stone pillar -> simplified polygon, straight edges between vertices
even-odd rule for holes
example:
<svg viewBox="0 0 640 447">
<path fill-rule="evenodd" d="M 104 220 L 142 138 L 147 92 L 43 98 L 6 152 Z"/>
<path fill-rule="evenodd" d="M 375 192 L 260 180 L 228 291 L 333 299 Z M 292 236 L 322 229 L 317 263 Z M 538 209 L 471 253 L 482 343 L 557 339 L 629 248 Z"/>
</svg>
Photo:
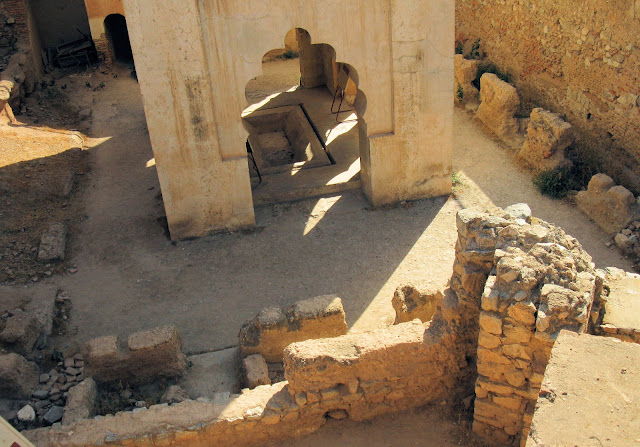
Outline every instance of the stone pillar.
<svg viewBox="0 0 640 447">
<path fill-rule="evenodd" d="M 301 86 L 304 88 L 314 88 L 324 84 L 324 71 L 322 63 L 322 59 L 318 53 L 317 49 L 311 44 L 311 37 L 309 33 L 302 29 L 296 29 L 296 34 L 299 47 L 299 58 L 301 77 Z"/>
<path fill-rule="evenodd" d="M 587 329 L 588 319 L 596 288 L 595 276 L 589 260 L 557 243 L 538 243 L 527 251 L 513 247 L 495 252 L 496 276 L 489 277 L 482 297 L 478 343 L 476 394 L 473 429 L 478 434 L 494 442 L 514 446 L 525 444 L 543 377 L 553 344 L 561 329 L 582 333 Z M 545 238 L 553 237 L 551 231 Z"/>
</svg>

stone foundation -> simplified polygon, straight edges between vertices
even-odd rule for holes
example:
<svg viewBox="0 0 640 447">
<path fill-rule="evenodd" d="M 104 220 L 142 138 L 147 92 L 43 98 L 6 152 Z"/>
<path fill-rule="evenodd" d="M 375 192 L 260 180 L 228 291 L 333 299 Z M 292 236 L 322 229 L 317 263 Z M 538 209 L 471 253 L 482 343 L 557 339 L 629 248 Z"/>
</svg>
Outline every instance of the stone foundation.
<svg viewBox="0 0 640 447">
<path fill-rule="evenodd" d="M 84 348 L 85 374 L 101 382 L 108 382 L 118 380 L 130 383 L 143 383 L 154 380 L 159 377 L 174 377 L 182 375 L 186 367 L 186 358 L 182 351 L 182 340 L 176 328 L 172 326 L 168 326 L 139 332 L 133 334 L 128 337 L 126 348 L 117 336 L 106 336 L 89 341 Z"/>
</svg>

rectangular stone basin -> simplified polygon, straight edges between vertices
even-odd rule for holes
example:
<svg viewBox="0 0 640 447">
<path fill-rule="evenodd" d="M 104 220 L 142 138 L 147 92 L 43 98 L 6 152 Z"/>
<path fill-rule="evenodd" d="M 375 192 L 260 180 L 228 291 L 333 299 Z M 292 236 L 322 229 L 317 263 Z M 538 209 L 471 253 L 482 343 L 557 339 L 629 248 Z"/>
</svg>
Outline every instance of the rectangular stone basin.
<svg viewBox="0 0 640 447">
<path fill-rule="evenodd" d="M 249 132 L 248 138 L 258 169 L 263 176 L 279 173 L 330 165 L 330 160 L 304 113 L 299 105 L 295 105 L 255 111 L 242 117 L 245 125 Z M 257 173 L 250 162 L 251 177 L 257 177 Z"/>
</svg>

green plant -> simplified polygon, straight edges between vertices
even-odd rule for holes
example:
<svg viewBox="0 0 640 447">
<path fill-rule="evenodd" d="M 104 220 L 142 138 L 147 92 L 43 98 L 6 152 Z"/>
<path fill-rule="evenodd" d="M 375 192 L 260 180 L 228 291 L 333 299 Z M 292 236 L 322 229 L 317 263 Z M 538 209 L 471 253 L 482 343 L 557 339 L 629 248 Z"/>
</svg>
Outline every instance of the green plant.
<svg viewBox="0 0 640 447">
<path fill-rule="evenodd" d="M 295 51 L 291 50 L 286 50 L 282 55 L 278 56 L 278 58 L 283 59 L 294 59 L 299 57 L 299 53 Z"/>
<path fill-rule="evenodd" d="M 557 199 L 565 197 L 570 190 L 574 188 L 577 184 L 571 168 L 567 167 L 561 167 L 544 171 L 537 175 L 533 180 L 534 185 L 538 188 L 541 194 Z"/>
<path fill-rule="evenodd" d="M 488 73 L 492 73 L 496 75 L 500 79 L 507 83 L 511 83 L 512 77 L 509 72 L 502 72 L 495 64 L 491 63 L 481 64 L 478 70 L 476 77 L 472 83 L 476 88 L 480 89 L 480 80 L 483 74 Z"/>
<path fill-rule="evenodd" d="M 464 47 L 462 42 L 458 40 L 455 44 L 455 54 L 463 54 Z"/>
<path fill-rule="evenodd" d="M 461 186 L 463 184 L 461 176 L 457 173 L 452 173 L 452 183 L 453 187 Z"/>
<path fill-rule="evenodd" d="M 462 101 L 464 97 L 464 90 L 461 84 L 459 84 L 457 85 L 456 96 L 459 101 Z"/>
<path fill-rule="evenodd" d="M 477 40 L 473 42 L 472 46 L 469 53 L 467 57 L 469 59 L 479 59 L 480 55 L 480 51 L 479 53 L 481 40 L 479 37 Z"/>
</svg>

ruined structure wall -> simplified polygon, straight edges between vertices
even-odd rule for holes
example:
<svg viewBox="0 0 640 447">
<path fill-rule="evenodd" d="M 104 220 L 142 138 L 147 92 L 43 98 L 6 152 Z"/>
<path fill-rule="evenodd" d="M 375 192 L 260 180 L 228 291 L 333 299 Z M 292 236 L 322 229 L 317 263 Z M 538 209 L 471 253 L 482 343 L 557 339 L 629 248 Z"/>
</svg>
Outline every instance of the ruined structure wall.
<svg viewBox="0 0 640 447">
<path fill-rule="evenodd" d="M 30 3 L 24 0 L 5 0 L 0 5 L 0 29 L 1 37 L 0 46 L 0 80 L 8 80 L 14 84 L 10 102 L 13 107 L 17 107 L 26 92 L 32 91 L 35 82 L 39 79 L 43 72 L 40 54 L 41 49 L 40 39 Z"/>
<path fill-rule="evenodd" d="M 325 415 L 338 413 L 355 421 L 367 420 L 381 414 L 390 413 L 452 397 L 457 384 L 458 374 L 465 362 L 449 324 L 441 314 L 428 324 L 413 321 L 370 332 L 325 339 L 310 340 L 289 345 L 285 354 L 285 376 L 291 382 L 281 382 L 274 385 L 262 385 L 238 395 L 219 393 L 212 400 L 203 398 L 170 406 L 156 405 L 146 409 L 80 421 L 70 426 L 34 430 L 26 433 L 27 437 L 40 447 L 97 445 L 132 446 L 238 446 L 263 445 L 267 441 L 301 436 L 313 432 L 325 423 Z"/>
<path fill-rule="evenodd" d="M 338 7 L 331 0 L 284 2 L 200 0 L 163 2 L 161 6 L 141 0 L 124 0 L 130 35 L 172 237 L 200 236 L 212 230 L 252 225 L 254 220 L 245 145 L 247 134 L 239 116 L 246 106 L 245 89 L 247 81 L 261 74 L 262 56 L 271 49 L 281 47 L 284 34 L 295 26 L 307 30 L 315 43 L 328 43 L 336 50 L 337 60 L 347 62 L 357 70 L 362 98 L 360 110 L 363 118 L 362 177 L 365 191 L 374 205 L 449 193 L 451 187 L 453 55 L 449 55 L 453 37 L 453 1 L 437 0 L 418 3 L 406 0 L 347 0 Z"/>
<path fill-rule="evenodd" d="M 598 155 L 599 161 L 619 183 L 638 191 L 640 187 L 640 145 L 638 137 L 640 132 L 640 3 L 636 0 L 576 0 L 560 2 L 551 0 L 508 2 L 497 0 L 456 0 L 456 38 L 467 42 L 467 52 L 471 43 L 480 37 L 482 51 L 504 72 L 510 72 L 523 100 L 522 112 L 527 113 L 536 105 L 564 115 L 581 137 L 581 147 L 588 156 Z"/>
<path fill-rule="evenodd" d="M 104 22 L 107 16 L 114 14 L 119 14 L 126 17 L 123 2 L 123 0 L 84 0 L 92 38 L 93 38 L 97 52 L 103 56 L 106 66 L 111 66 L 113 62 L 112 57 L 112 50 L 108 41 Z"/>
<path fill-rule="evenodd" d="M 35 19 L 42 48 L 47 48 L 59 45 L 60 43 L 83 39 L 83 34 L 89 36 L 90 30 L 84 0 L 58 0 L 54 2 L 46 0 L 30 0 L 30 2 Z"/>
</svg>

